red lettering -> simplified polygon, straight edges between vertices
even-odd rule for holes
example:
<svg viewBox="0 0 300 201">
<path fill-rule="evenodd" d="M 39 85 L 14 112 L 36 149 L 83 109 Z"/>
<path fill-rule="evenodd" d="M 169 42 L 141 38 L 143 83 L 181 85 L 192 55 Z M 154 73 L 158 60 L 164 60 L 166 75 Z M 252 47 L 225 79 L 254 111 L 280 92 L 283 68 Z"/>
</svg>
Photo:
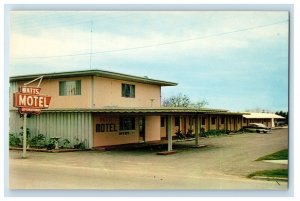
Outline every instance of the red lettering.
<svg viewBox="0 0 300 201">
<path fill-rule="evenodd" d="M 14 107 L 23 107 L 36 108 L 40 108 L 40 109 L 44 108 L 48 108 L 51 98 L 50 96 L 46 96 L 36 95 L 27 94 L 15 93 L 14 96 Z"/>
</svg>

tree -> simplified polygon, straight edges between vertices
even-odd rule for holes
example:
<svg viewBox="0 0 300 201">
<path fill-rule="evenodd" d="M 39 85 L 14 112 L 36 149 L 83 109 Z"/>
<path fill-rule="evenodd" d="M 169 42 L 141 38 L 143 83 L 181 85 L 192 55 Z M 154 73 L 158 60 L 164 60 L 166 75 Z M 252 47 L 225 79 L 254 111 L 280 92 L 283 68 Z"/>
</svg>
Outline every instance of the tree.
<svg viewBox="0 0 300 201">
<path fill-rule="evenodd" d="M 184 95 L 180 93 L 180 94 L 174 96 L 168 97 L 170 98 L 163 99 L 162 104 L 163 107 L 186 107 L 197 108 L 201 108 L 208 104 L 209 103 L 205 100 L 200 101 L 193 103 L 191 102 L 190 98 L 186 95 Z"/>
<path fill-rule="evenodd" d="M 275 112 L 275 114 L 279 115 L 285 118 L 284 122 L 287 124 L 288 124 L 289 117 L 288 112 L 278 111 L 280 112 Z"/>
<path fill-rule="evenodd" d="M 192 103 L 190 106 L 190 107 L 195 108 L 202 108 L 207 105 L 208 105 L 208 102 L 206 100 L 202 100 L 195 103 Z"/>
</svg>

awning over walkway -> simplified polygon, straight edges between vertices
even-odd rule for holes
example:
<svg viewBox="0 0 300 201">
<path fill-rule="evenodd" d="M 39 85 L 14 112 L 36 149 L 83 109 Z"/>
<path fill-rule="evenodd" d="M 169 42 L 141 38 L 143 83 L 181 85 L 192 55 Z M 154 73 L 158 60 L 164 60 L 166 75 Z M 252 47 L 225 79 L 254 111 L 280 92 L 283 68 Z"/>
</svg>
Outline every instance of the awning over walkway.
<svg viewBox="0 0 300 201">
<path fill-rule="evenodd" d="M 93 113 L 114 114 L 147 114 L 172 115 L 176 115 L 176 114 L 180 115 L 205 114 L 212 114 L 233 115 L 244 115 L 249 113 L 230 112 L 227 110 L 222 109 L 202 108 L 198 108 L 176 107 L 156 107 L 158 108 L 153 107 L 141 108 L 143 107 L 138 108 L 134 108 L 130 107 L 127 108 L 123 107 L 105 107 L 101 108 L 50 108 L 42 111 L 45 112 L 89 112 Z"/>
</svg>

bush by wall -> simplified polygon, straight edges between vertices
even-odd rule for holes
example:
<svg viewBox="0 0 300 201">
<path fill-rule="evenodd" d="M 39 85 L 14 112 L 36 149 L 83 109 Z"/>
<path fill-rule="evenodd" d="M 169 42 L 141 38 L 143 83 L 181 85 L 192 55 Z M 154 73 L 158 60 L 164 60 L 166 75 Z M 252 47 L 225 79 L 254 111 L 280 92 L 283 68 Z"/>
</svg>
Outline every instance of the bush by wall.
<svg viewBox="0 0 300 201">
<path fill-rule="evenodd" d="M 202 137 L 217 136 L 225 135 L 229 134 L 229 131 L 227 130 L 212 130 L 205 132 L 203 131 L 205 130 L 201 130 L 204 132 L 201 132 L 200 136 Z"/>
</svg>

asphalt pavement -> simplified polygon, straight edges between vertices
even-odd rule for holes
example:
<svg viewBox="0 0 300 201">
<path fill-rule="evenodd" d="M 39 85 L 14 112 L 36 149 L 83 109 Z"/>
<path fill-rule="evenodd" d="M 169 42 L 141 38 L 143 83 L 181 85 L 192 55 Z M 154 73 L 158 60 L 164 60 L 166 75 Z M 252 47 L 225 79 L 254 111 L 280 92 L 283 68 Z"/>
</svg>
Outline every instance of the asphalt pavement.
<svg viewBox="0 0 300 201">
<path fill-rule="evenodd" d="M 174 148 L 178 153 L 164 156 L 155 154 L 166 147 L 162 146 L 147 148 L 121 149 L 113 149 L 109 151 L 87 151 L 59 153 L 28 152 L 28 159 L 21 159 L 22 152 L 14 150 L 9 151 L 9 189 L 104 189 L 165 190 L 181 189 L 198 190 L 208 189 L 219 190 L 287 190 L 289 184 L 284 181 L 275 181 L 255 180 L 247 178 L 248 174 L 259 170 L 287 168 L 288 164 L 282 164 L 270 163 L 262 161 L 254 161 L 259 157 L 284 149 L 288 148 L 288 129 L 276 129 L 270 134 L 259 134 L 255 133 L 239 134 L 207 138 L 201 138 L 199 143 L 207 146 L 200 148 L 192 148 L 194 141 L 180 142 L 174 142 Z"/>
</svg>

